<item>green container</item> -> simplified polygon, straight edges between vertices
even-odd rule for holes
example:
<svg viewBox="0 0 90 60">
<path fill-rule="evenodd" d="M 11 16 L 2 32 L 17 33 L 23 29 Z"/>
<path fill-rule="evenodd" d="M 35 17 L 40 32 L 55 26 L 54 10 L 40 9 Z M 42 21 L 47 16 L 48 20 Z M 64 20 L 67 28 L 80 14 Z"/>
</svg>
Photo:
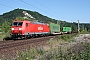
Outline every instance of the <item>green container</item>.
<svg viewBox="0 0 90 60">
<path fill-rule="evenodd" d="M 71 27 L 63 27 L 63 32 L 71 32 Z"/>
<path fill-rule="evenodd" d="M 60 31 L 60 25 L 52 23 L 49 24 L 50 30 L 50 32 L 53 33 L 59 33 Z"/>
</svg>

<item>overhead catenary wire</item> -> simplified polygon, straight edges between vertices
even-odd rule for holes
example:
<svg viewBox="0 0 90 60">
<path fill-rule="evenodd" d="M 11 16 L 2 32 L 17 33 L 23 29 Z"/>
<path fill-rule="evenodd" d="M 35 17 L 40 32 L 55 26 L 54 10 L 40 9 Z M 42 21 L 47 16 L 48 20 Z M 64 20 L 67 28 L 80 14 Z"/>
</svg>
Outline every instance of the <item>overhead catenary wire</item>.
<svg viewBox="0 0 90 60">
<path fill-rule="evenodd" d="M 35 1 L 40 5 L 49 10 L 53 12 L 55 11 L 53 11 L 49 8 L 48 8 L 44 5 L 38 1 L 37 0 L 33 0 Z M 55 13 L 55 16 L 58 17 L 57 15 L 59 14 Z"/>
<path fill-rule="evenodd" d="M 22 0 L 18 0 L 28 5 L 33 7 L 46 13 L 54 16 L 56 15 L 54 15 L 49 12 L 43 10 L 39 8 L 28 3 Z M 46 8 L 46 7 L 45 6 L 45 8 Z M 56 17 L 57 17 L 58 16 L 56 16 Z"/>
<path fill-rule="evenodd" d="M 53 16 L 56 16 L 50 13 L 50 12 L 45 11 L 22 0 L 18 0 L 21 1 L 22 3 L 24 3 L 37 9 L 40 10 L 48 14 L 53 15 Z M 11 8 L 14 9 L 15 8 L 4 4 L 0 4 L 0 5 L 7 7 L 7 8 Z M 14 3 L 15 1 L 13 0 Z M 22 4 L 23 6 L 25 6 Z M 21 5 L 20 3 L 19 3 Z M 12 0 L 11 0 L 12 1 Z M 18 3 L 18 2 L 17 2 Z M 45 8 L 46 8 L 46 7 Z"/>
<path fill-rule="evenodd" d="M 33 1 L 35 1 L 42 6 L 47 9 L 48 8 L 36 0 Z"/>
<path fill-rule="evenodd" d="M 14 0 L 10 0 L 13 2 L 18 4 L 19 5 L 24 6 L 24 5 Z M 18 6 L 18 8 L 19 8 L 19 7 Z"/>
<path fill-rule="evenodd" d="M 22 0 L 18 0 L 28 5 L 33 7 L 46 13 L 49 13 L 45 11 L 44 10 L 40 9 L 39 8 L 32 5 Z"/>
<path fill-rule="evenodd" d="M 42 10 L 32 5 L 27 3 L 27 2 L 22 1 L 24 0 L 19 0 L 22 2 L 29 5 L 42 11 L 44 10 Z M 14 9 L 15 8 L 4 4 L 0 4 L 1 6 L 5 6 L 5 7 Z M 13 2 L 15 2 L 14 0 Z M 20 3 L 19 2 L 19 4 L 20 4 Z M 48 12 L 46 12 L 46 13 L 47 13 Z M 45 11 L 44 11 L 44 12 L 45 12 Z"/>
<path fill-rule="evenodd" d="M 0 5 L 10 8 L 15 8 L 4 4 L 0 4 Z"/>
</svg>

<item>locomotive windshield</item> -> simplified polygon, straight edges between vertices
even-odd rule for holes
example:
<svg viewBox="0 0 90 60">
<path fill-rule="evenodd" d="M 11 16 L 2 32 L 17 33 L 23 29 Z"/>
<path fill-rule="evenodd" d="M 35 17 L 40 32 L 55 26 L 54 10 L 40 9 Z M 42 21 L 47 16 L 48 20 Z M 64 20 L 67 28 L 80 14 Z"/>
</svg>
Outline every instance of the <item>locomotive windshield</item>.
<svg viewBox="0 0 90 60">
<path fill-rule="evenodd" d="M 23 22 L 13 22 L 12 26 L 22 26 Z"/>
</svg>

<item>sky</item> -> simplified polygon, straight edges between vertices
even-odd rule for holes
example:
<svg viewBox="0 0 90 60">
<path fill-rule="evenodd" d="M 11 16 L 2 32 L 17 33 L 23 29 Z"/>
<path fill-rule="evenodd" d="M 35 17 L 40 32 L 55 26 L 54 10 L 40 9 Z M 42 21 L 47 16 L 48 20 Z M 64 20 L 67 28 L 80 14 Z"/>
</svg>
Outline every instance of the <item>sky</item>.
<svg viewBox="0 0 90 60">
<path fill-rule="evenodd" d="M 90 0 L 1 0 L 0 3 L 0 15 L 4 14 L 5 13 L 13 10 L 18 8 L 27 10 L 36 11 L 45 16 L 49 17 L 53 19 L 65 21 L 70 22 L 77 22 L 79 19 L 80 23 L 90 23 Z"/>
</svg>

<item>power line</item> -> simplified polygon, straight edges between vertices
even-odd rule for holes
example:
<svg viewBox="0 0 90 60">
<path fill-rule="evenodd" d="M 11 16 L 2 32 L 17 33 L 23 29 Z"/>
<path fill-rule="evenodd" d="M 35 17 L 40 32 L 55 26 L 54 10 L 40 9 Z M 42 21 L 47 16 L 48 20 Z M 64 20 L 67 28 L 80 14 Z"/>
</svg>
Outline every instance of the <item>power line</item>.
<svg viewBox="0 0 90 60">
<path fill-rule="evenodd" d="M 15 1 L 16 0 L 10 0 L 13 2 L 18 4 L 19 5 L 25 6 L 24 5 L 20 3 Z"/>
<path fill-rule="evenodd" d="M 1 4 L 0 5 L 10 8 L 14 8 L 12 7 L 7 5 Z"/>
<path fill-rule="evenodd" d="M 35 8 L 51 15 L 53 15 L 22 0 L 18 0 L 30 6 L 34 7 Z M 1 5 L 9 8 L 15 8 L 4 4 L 0 4 Z M 13 0 L 14 3 L 15 1 Z M 20 3 L 19 3 L 21 5 Z M 12 0 L 11 0 L 12 1 Z M 46 7 L 45 8 L 46 8 Z M 54 15 L 53 16 L 54 16 Z"/>
<path fill-rule="evenodd" d="M 47 7 L 46 7 L 42 4 L 36 0 L 33 1 L 35 1 L 42 6 L 47 9 Z"/>
<path fill-rule="evenodd" d="M 34 6 L 22 0 L 18 0 L 24 3 L 37 9 L 49 14 L 52 15 L 52 14 L 45 11 L 41 9 L 36 7 L 37 6 Z M 54 14 L 53 16 L 55 16 Z"/>
<path fill-rule="evenodd" d="M 42 6 L 47 9 L 53 12 L 55 12 L 45 6 L 41 3 L 36 0 L 33 1 L 35 1 Z M 56 13 L 56 14 L 55 16 L 58 17 L 56 15 L 59 15 Z"/>
<path fill-rule="evenodd" d="M 33 7 L 46 13 L 49 13 L 45 11 L 34 6 L 22 0 L 18 0 L 28 5 Z"/>
<path fill-rule="evenodd" d="M 49 13 L 47 12 L 42 10 L 26 2 L 22 0 L 18 0 L 20 1 L 21 1 L 21 2 L 33 7 L 38 9 L 39 10 L 44 11 L 42 12 Z M 16 2 L 16 3 L 21 5 L 21 4 L 13 0 L 10 1 Z"/>
</svg>

